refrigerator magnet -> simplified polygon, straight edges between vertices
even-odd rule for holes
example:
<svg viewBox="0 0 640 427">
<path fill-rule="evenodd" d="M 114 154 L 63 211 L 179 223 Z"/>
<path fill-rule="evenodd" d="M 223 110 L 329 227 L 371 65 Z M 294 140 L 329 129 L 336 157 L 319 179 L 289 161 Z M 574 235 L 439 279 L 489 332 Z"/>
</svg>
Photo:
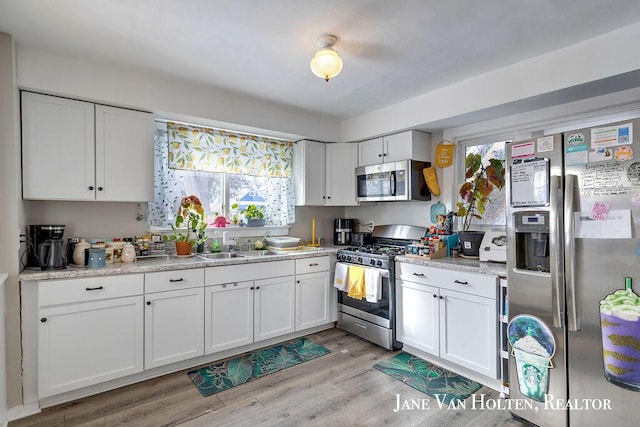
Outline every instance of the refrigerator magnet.
<svg viewBox="0 0 640 427">
<path fill-rule="evenodd" d="M 552 136 L 548 136 L 544 137 L 541 137 L 537 139 L 537 151 L 540 152 L 546 152 L 553 151 L 554 149 L 554 137 Z"/>
<path fill-rule="evenodd" d="M 617 148 L 616 148 L 614 152 L 614 157 L 617 161 L 622 162 L 633 160 L 633 149 L 629 146 L 622 146 Z"/>
<path fill-rule="evenodd" d="M 640 182 L 640 162 L 634 162 L 628 167 L 627 172 L 627 177 L 631 183 L 636 183 Z"/>
</svg>

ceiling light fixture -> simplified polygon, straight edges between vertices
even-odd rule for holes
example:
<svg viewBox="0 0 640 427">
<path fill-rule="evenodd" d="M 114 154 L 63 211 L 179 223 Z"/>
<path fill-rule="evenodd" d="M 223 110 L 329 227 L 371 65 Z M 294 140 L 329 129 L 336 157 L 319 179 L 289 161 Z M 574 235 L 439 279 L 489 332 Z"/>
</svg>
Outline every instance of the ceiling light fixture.
<svg viewBox="0 0 640 427">
<path fill-rule="evenodd" d="M 317 76 L 324 79 L 328 82 L 330 78 L 337 76 L 341 72 L 343 64 L 342 60 L 338 54 L 333 48 L 338 39 L 337 36 L 330 34 L 325 34 L 317 38 L 317 44 L 320 48 L 311 61 L 310 66 L 313 73 Z"/>
</svg>

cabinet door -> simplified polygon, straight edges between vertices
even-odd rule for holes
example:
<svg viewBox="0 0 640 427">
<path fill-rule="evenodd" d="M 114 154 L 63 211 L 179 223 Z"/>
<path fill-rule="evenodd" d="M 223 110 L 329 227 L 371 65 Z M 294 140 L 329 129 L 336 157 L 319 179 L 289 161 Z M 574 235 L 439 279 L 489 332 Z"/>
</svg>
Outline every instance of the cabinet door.
<svg viewBox="0 0 640 427">
<path fill-rule="evenodd" d="M 190 289 L 162 292 L 145 295 L 145 369 L 156 367 L 202 355 L 204 354 L 204 288 L 194 288 Z"/>
<path fill-rule="evenodd" d="M 398 296 L 397 328 L 398 340 L 403 343 L 437 356 L 439 355 L 439 292 L 438 288 L 398 279 L 396 289 L 401 291 Z"/>
<path fill-rule="evenodd" d="M 154 170 L 153 133 L 153 119 L 152 114 L 100 105 L 96 105 L 96 196 L 97 200 L 112 201 L 150 201 L 154 200 L 153 187 Z"/>
<path fill-rule="evenodd" d="M 403 160 L 412 159 L 414 158 L 413 147 L 413 135 L 411 131 L 407 131 L 387 136 L 384 137 L 384 147 L 383 149 L 385 156 L 384 155 L 385 162 L 393 162 Z"/>
<path fill-rule="evenodd" d="M 295 285 L 293 276 L 277 278 L 254 281 L 255 290 L 254 295 L 254 341 L 258 341 L 286 334 L 294 331 L 294 305 Z"/>
<path fill-rule="evenodd" d="M 363 141 L 358 144 L 358 166 L 364 166 L 383 163 L 384 162 L 383 153 L 383 137 Z"/>
<path fill-rule="evenodd" d="M 22 149 L 23 199 L 58 200 L 95 200 L 94 128 L 94 104 L 85 102 L 26 92 L 22 92 Z"/>
<path fill-rule="evenodd" d="M 440 357 L 492 378 L 497 378 L 498 353 L 497 342 L 497 315 L 496 300 L 444 289 L 440 289 L 440 294 L 443 298 L 440 307 Z"/>
<path fill-rule="evenodd" d="M 39 398 L 46 397 L 137 373 L 143 371 L 143 296 L 130 297 L 45 308 L 39 310 L 40 328 L 38 335 L 38 356 Z"/>
<path fill-rule="evenodd" d="M 296 305 L 295 314 L 296 316 L 295 329 L 297 331 L 329 323 L 330 321 L 330 292 L 333 288 L 330 284 L 330 274 L 329 271 L 305 274 L 296 276 Z"/>
<path fill-rule="evenodd" d="M 239 282 L 205 287 L 205 354 L 211 354 L 219 351 L 252 343 L 253 339 L 253 282 Z"/>
<path fill-rule="evenodd" d="M 357 144 L 351 143 L 331 143 L 326 145 L 326 205 L 339 206 L 359 205 L 356 198 L 356 181 L 355 168 L 357 167 L 358 149 Z"/>
<path fill-rule="evenodd" d="M 317 206 L 321 206 L 325 204 L 326 197 L 325 180 L 325 144 L 313 141 L 301 141 L 296 143 L 294 150 L 294 181 L 296 197 L 296 205 Z"/>
</svg>

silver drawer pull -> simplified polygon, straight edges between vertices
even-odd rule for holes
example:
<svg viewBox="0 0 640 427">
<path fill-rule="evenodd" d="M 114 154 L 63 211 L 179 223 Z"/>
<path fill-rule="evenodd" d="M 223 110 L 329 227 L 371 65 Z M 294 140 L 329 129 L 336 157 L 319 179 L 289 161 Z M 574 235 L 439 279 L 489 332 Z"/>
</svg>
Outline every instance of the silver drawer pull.
<svg viewBox="0 0 640 427">
<path fill-rule="evenodd" d="M 320 264 L 318 263 L 310 263 L 309 265 L 310 267 L 317 266 Z"/>
<path fill-rule="evenodd" d="M 367 329 L 367 325 L 364 323 L 356 321 L 354 321 L 354 325 L 359 327 L 363 329 Z"/>
<path fill-rule="evenodd" d="M 426 276 L 422 273 L 418 273 L 414 272 L 413 275 L 415 276 L 422 277 Z"/>
<path fill-rule="evenodd" d="M 466 281 L 462 281 L 456 280 L 453 282 L 459 284 L 463 285 L 467 285 L 470 284 Z"/>
<path fill-rule="evenodd" d="M 181 282 L 185 279 L 181 278 L 178 278 L 180 279 L 170 279 L 169 281 L 170 283 Z"/>
<path fill-rule="evenodd" d="M 99 286 L 97 287 L 86 287 L 85 290 L 87 291 L 102 290 L 103 288 L 103 286 Z"/>
</svg>

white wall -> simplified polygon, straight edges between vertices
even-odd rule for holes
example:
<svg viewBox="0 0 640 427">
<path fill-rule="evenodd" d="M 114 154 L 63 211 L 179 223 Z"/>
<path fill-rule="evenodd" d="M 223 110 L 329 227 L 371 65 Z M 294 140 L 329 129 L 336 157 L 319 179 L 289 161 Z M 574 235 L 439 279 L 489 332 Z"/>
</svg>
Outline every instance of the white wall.
<svg viewBox="0 0 640 427">
<path fill-rule="evenodd" d="M 427 124 L 520 101 L 571 88 L 575 97 L 575 87 L 630 72 L 640 70 L 640 57 L 637 53 L 637 42 L 640 38 L 640 22 L 612 32 L 469 79 L 416 97 L 342 122 L 342 140 L 351 141 L 392 132 L 403 129 L 420 128 Z M 539 97 L 537 106 L 533 101 L 527 105 L 529 109 L 536 109 L 558 104 L 557 97 Z M 585 85 L 583 93 L 577 95 L 586 98 L 596 95 L 592 91 L 601 87 Z M 616 81 L 611 81 L 608 90 L 612 92 L 627 88 L 616 88 Z M 640 86 L 640 81 L 636 81 L 635 86 Z M 514 110 L 518 105 L 511 105 Z"/>
<path fill-rule="evenodd" d="M 18 105 L 19 99 L 16 83 L 15 50 L 13 38 L 5 33 L 0 33 L 0 204 L 2 217 L 0 227 L 0 271 L 9 274 L 4 288 L 6 310 L 0 314 L 6 317 L 6 341 L 1 343 L 6 349 L 7 399 L 9 408 L 22 403 L 21 374 L 20 298 L 18 276 L 19 272 L 18 251 L 19 246 L 18 229 L 22 228 L 24 223 L 23 205 L 21 199 L 21 184 Z"/>
<path fill-rule="evenodd" d="M 366 223 L 373 219 L 375 225 L 396 224 L 403 224 L 421 226 L 426 227 L 432 225 L 430 218 L 430 208 L 434 202 L 410 201 L 405 202 L 376 202 L 363 204 L 357 207 L 345 207 L 345 217 L 358 219 L 360 223 Z"/>
<path fill-rule="evenodd" d="M 29 201 L 28 205 L 27 224 L 61 224 L 65 225 L 64 237 L 100 238 L 107 237 L 129 237 L 146 234 L 148 227 L 146 221 L 136 221 L 137 212 L 137 203 L 95 202 L 71 202 L 49 201 Z M 141 203 L 142 212 L 146 217 L 147 203 Z"/>
<path fill-rule="evenodd" d="M 107 63 L 99 63 L 71 57 L 64 57 L 37 50 L 19 47 L 17 52 L 18 58 L 18 83 L 20 88 L 77 98 L 119 106 L 135 108 L 151 111 L 159 117 L 227 128 L 239 131 L 250 129 L 259 134 L 297 138 L 305 137 L 325 141 L 336 141 L 339 137 L 339 124 L 337 120 L 304 111 L 198 84 L 148 70 L 119 68 Z"/>
</svg>

